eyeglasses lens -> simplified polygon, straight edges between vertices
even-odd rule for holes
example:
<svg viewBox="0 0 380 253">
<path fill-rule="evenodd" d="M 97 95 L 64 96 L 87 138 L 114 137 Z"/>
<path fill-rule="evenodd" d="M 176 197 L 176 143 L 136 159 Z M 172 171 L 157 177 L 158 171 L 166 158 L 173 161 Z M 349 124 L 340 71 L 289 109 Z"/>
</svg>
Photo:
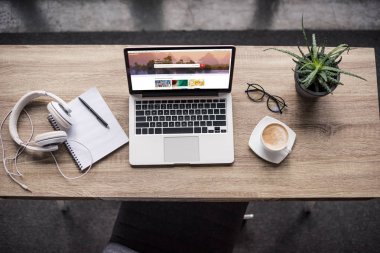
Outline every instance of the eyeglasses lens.
<svg viewBox="0 0 380 253">
<path fill-rule="evenodd" d="M 265 93 L 261 86 L 254 84 L 249 84 L 247 91 L 247 94 L 252 100 L 257 101 L 261 101 L 265 95 Z"/>
<path fill-rule="evenodd" d="M 285 105 L 285 103 L 283 99 L 279 97 L 275 96 L 272 96 L 268 98 L 268 100 L 267 104 L 269 109 L 274 112 L 280 112 L 284 109 Z"/>
</svg>

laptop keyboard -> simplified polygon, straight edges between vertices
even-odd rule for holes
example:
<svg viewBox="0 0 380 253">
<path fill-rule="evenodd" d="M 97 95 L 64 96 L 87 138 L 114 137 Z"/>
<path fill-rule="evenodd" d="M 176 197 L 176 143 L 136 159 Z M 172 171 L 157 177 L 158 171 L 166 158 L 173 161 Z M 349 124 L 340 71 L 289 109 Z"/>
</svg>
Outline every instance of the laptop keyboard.
<svg viewBox="0 0 380 253">
<path fill-rule="evenodd" d="M 166 134 L 193 134 L 225 133 L 227 132 L 226 111 L 226 99 L 197 99 L 195 100 L 153 100 L 135 101 L 136 122 L 136 134 L 139 135 Z"/>
</svg>

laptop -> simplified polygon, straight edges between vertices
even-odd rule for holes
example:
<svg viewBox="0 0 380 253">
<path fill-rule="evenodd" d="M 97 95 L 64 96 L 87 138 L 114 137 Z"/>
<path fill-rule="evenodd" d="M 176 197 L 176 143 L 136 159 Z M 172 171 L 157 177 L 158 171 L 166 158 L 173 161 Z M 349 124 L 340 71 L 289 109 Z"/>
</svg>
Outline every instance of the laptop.
<svg viewBox="0 0 380 253">
<path fill-rule="evenodd" d="M 129 160 L 131 165 L 139 166 L 150 165 L 203 164 L 231 164 L 234 160 L 233 125 L 231 91 L 235 53 L 235 46 L 179 46 L 177 47 L 137 47 L 124 49 L 124 53 L 130 94 L 129 103 Z"/>
</svg>

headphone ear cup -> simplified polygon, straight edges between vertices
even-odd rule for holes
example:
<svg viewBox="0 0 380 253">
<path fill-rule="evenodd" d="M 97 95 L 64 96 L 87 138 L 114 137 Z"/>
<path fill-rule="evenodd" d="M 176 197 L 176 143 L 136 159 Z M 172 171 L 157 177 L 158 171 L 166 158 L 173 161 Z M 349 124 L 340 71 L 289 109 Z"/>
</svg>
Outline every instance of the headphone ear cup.
<svg viewBox="0 0 380 253">
<path fill-rule="evenodd" d="M 51 131 L 53 132 L 48 132 L 40 134 L 35 136 L 34 141 L 35 145 L 41 147 L 47 146 L 50 145 L 56 145 L 64 142 L 67 140 L 67 136 L 66 132 L 62 131 Z"/>
<path fill-rule="evenodd" d="M 53 101 L 54 102 L 50 102 L 47 106 L 47 108 L 50 113 L 59 126 L 63 129 L 61 130 L 68 130 L 71 126 L 72 124 L 70 115 L 67 114 L 61 107 L 58 103 Z"/>
</svg>

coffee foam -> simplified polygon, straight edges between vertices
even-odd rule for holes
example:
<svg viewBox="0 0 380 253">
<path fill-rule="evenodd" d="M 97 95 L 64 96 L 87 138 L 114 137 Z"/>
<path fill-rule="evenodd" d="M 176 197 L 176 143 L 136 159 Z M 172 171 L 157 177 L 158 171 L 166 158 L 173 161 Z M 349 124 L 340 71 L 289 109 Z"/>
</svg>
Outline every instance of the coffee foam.
<svg viewBox="0 0 380 253">
<path fill-rule="evenodd" d="M 278 124 L 274 123 L 276 124 L 271 124 L 269 125 L 263 130 L 262 135 L 262 139 L 265 145 L 270 149 L 275 150 L 279 150 L 283 148 L 287 145 L 288 139 L 288 135 L 287 131 L 282 125 Z"/>
</svg>

